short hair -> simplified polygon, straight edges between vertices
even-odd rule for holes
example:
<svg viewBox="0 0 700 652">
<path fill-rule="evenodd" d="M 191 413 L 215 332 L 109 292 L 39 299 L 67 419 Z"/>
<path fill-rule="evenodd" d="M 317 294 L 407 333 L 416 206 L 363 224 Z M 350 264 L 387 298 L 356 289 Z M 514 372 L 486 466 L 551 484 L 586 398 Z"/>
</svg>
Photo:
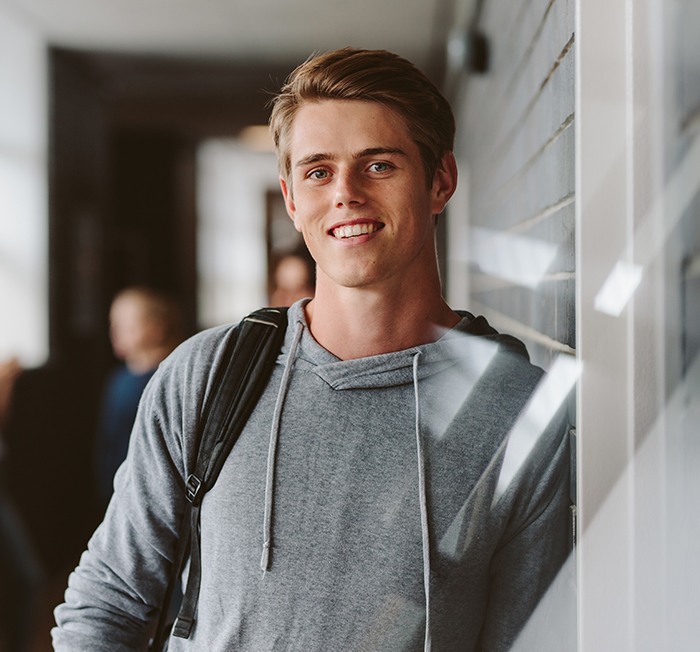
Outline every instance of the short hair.
<svg viewBox="0 0 700 652">
<path fill-rule="evenodd" d="M 296 111 L 305 103 L 330 99 L 361 100 L 380 103 L 394 110 L 404 121 L 421 155 L 428 185 L 430 185 L 445 153 L 453 150 L 455 127 L 455 119 L 449 103 L 434 84 L 412 63 L 393 53 L 383 50 L 368 50 L 349 48 L 342 48 L 325 53 L 313 55 L 293 71 L 271 103 L 272 109 L 270 125 L 277 153 L 280 173 L 285 179 L 289 179 L 291 168 L 289 138 Z"/>
<path fill-rule="evenodd" d="M 163 328 L 165 343 L 178 344 L 184 337 L 184 329 L 182 309 L 178 301 L 168 293 L 148 286 L 136 285 L 123 288 L 114 296 L 111 305 L 115 305 L 118 301 L 130 300 L 139 302 L 143 310 L 143 316 L 146 320 L 159 322 Z"/>
</svg>

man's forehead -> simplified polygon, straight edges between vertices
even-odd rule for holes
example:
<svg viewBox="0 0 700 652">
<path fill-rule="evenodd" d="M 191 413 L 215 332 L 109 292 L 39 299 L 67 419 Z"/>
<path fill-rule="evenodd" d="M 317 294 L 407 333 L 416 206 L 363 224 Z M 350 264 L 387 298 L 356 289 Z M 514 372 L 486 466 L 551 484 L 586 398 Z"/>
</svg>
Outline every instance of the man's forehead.
<svg viewBox="0 0 700 652">
<path fill-rule="evenodd" d="M 358 157 L 375 153 L 393 153 L 407 155 L 411 153 L 413 142 L 402 118 L 393 110 L 379 103 L 359 100 L 325 100 L 317 102 L 308 102 L 301 106 L 295 116 L 290 131 L 289 150 L 293 167 L 300 161 L 310 162 L 314 160 L 331 159 L 338 155 Z"/>
</svg>

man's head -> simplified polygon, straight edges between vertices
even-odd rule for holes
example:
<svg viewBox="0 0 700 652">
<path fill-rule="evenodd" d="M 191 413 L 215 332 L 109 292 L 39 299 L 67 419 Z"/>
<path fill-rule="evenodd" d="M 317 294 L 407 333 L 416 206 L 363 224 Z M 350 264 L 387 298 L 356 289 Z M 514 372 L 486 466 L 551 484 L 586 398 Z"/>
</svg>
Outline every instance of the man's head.
<svg viewBox="0 0 700 652">
<path fill-rule="evenodd" d="M 180 308 L 172 298 L 155 290 L 144 287 L 129 287 L 119 292 L 113 300 L 110 309 L 110 337 L 115 356 L 129 364 L 136 362 L 142 358 L 163 357 L 182 340 L 182 320 Z"/>
<path fill-rule="evenodd" d="M 270 306 L 288 306 L 301 298 L 313 297 L 315 281 L 315 267 L 313 259 L 306 252 L 298 251 L 282 254 L 274 263 L 269 296 Z"/>
<path fill-rule="evenodd" d="M 288 180 L 291 172 L 289 138 L 296 111 L 305 103 L 331 99 L 344 100 L 360 100 L 380 103 L 392 109 L 403 119 L 410 134 L 420 151 L 426 175 L 426 184 L 430 184 L 444 154 L 453 149 L 455 120 L 449 104 L 432 82 L 410 62 L 392 53 L 382 50 L 363 50 L 344 48 L 309 58 L 293 72 L 274 100 L 270 123 L 277 152 L 281 175 Z"/>
</svg>

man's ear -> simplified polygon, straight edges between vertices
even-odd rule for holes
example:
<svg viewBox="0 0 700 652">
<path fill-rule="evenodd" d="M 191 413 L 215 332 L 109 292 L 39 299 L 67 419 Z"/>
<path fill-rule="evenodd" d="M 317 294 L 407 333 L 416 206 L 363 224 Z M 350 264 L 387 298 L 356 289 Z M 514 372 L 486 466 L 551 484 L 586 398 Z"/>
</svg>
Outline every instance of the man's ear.
<svg viewBox="0 0 700 652">
<path fill-rule="evenodd" d="M 438 215 L 443 211 L 447 203 L 456 190 L 458 174 L 456 162 L 452 152 L 447 152 L 443 156 L 434 176 L 432 185 L 433 205 L 432 215 Z"/>
<path fill-rule="evenodd" d="M 281 189 L 285 203 L 287 213 L 294 223 L 295 227 L 299 230 L 297 226 L 295 217 L 296 213 L 296 208 L 291 188 L 284 177 L 280 177 L 279 180 Z"/>
</svg>

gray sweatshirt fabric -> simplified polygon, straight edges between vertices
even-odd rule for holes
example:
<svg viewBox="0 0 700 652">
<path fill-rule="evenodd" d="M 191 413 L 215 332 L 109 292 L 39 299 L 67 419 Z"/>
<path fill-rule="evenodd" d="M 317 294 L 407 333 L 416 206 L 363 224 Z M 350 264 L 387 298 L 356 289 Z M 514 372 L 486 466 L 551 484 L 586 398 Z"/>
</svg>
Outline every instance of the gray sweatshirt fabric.
<svg viewBox="0 0 700 652">
<path fill-rule="evenodd" d="M 484 320 L 465 313 L 461 322 L 433 343 L 403 351 L 343 362 L 321 347 L 309 333 L 301 301 L 291 307 L 285 343 L 267 387 L 201 509 L 201 585 L 195 624 L 189 639 L 171 638 L 168 650 L 265 652 L 281 649 L 303 652 L 507 650 L 568 554 L 568 453 L 563 420 L 556 418 L 537 434 L 532 451 L 504 488 L 498 479 L 510 432 L 540 383 L 542 371 L 528 362 L 517 341 L 497 334 Z M 64 603 L 55 610 L 54 649 L 95 652 L 145 649 L 163 594 L 185 504 L 184 481 L 194 464 L 193 434 L 223 348 L 224 326 L 202 332 L 181 345 L 160 367 L 143 395 L 127 459 L 115 478 L 115 493 L 104 518 L 71 576 Z"/>
</svg>

